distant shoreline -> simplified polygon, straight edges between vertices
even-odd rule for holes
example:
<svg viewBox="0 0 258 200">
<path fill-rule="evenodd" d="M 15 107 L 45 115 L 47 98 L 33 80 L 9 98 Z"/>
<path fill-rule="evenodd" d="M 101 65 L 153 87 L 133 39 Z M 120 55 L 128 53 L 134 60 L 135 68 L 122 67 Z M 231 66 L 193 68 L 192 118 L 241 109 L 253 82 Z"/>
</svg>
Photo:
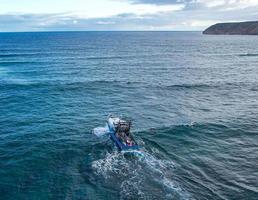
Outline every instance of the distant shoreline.
<svg viewBox="0 0 258 200">
<path fill-rule="evenodd" d="M 223 23 L 218 23 L 213 25 L 209 27 L 205 30 L 204 29 L 203 34 L 212 35 L 258 35 L 258 21 L 250 21 L 246 22 L 241 22 Z"/>
</svg>

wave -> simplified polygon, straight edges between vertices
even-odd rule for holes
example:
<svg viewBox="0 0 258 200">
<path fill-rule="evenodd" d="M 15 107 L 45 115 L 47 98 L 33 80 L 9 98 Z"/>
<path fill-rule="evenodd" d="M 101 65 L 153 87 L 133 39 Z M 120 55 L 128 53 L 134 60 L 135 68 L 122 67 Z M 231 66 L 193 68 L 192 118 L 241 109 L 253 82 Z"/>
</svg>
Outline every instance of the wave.
<svg viewBox="0 0 258 200">
<path fill-rule="evenodd" d="M 27 84 L 24 84 L 24 82 L 16 81 L 11 78 L 10 79 L 6 78 L 5 80 L 0 80 L 0 85 L 2 85 L 6 87 L 4 88 L 23 87 L 29 87 L 31 88 L 36 87 L 38 88 L 43 87 L 47 87 L 58 90 L 76 90 L 95 89 L 99 89 L 103 88 L 108 89 L 107 86 L 108 85 L 111 87 L 124 87 L 128 88 L 129 87 L 133 87 L 132 84 L 136 84 L 135 88 L 136 86 L 137 88 L 137 82 L 121 81 L 112 80 L 110 81 L 101 80 L 91 81 L 78 81 L 74 82 L 55 80 L 36 80 L 27 82 Z"/>
<path fill-rule="evenodd" d="M 134 58 L 139 58 L 136 56 L 97 56 L 93 57 L 88 57 L 85 59 L 90 60 L 104 60 L 113 59 L 111 60 L 115 59 L 119 59 Z"/>
<path fill-rule="evenodd" d="M 44 64 L 48 62 L 36 61 L 0 61 L 0 64 L 6 64 L 10 65 L 10 64 L 14 65 L 15 63 L 15 65 L 24 64 L 43 64 L 44 62 Z"/>
<path fill-rule="evenodd" d="M 101 60 L 116 59 L 133 59 L 137 58 L 137 59 L 145 57 L 161 56 L 164 54 L 150 54 L 152 55 L 146 54 L 143 54 L 139 55 L 127 55 L 115 56 L 109 55 L 111 56 L 96 56 L 88 57 L 85 59 L 92 60 Z"/>
<path fill-rule="evenodd" d="M 247 53 L 245 54 L 238 54 L 238 56 L 243 57 L 257 57 L 258 55 L 258 53 Z"/>
<path fill-rule="evenodd" d="M 175 88 L 176 89 L 194 89 L 196 88 L 201 89 L 205 89 L 214 88 L 218 87 L 218 85 L 214 85 L 202 84 L 179 84 L 181 85 L 177 84 L 173 84 L 175 85 L 170 85 L 166 86 L 166 88 L 171 89 Z"/>
<path fill-rule="evenodd" d="M 21 57 L 28 57 L 42 55 L 42 53 L 7 53 L 9 54 L 5 53 L 7 54 L 0 54 L 0 58 L 6 58 Z"/>
<path fill-rule="evenodd" d="M 10 70 L 6 68 L 0 67 L 0 74 L 8 74 L 6 73 L 10 72 Z"/>
<path fill-rule="evenodd" d="M 256 91 L 254 92 L 258 91 L 258 86 L 255 86 L 250 89 L 252 91 Z"/>
<path fill-rule="evenodd" d="M 224 90 L 225 89 L 238 89 L 241 87 L 251 87 L 252 85 L 252 83 L 244 82 L 228 82 L 224 83 L 212 83 L 208 84 L 202 83 L 184 84 L 177 84 L 165 86 L 159 86 L 164 88 L 165 87 L 170 90 L 172 89 L 179 90 L 183 89 L 198 90 L 215 89 L 220 89 L 220 88 Z"/>
<path fill-rule="evenodd" d="M 33 80 L 29 81 L 25 84 L 18 81 L 13 81 L 11 77 L 10 80 L 7 76 L 6 78 L 0 81 L 0 85 L 7 87 L 5 88 L 22 87 L 28 87 L 32 88 L 35 87 L 39 88 L 42 87 L 49 87 L 50 89 L 57 90 L 97 90 L 95 89 L 115 91 L 117 90 L 117 88 L 130 90 L 136 90 L 145 88 L 151 90 L 166 90 L 171 91 L 175 90 L 179 91 L 184 90 L 193 90 L 200 91 L 213 90 L 220 91 L 219 89 L 223 90 L 234 89 L 239 89 L 241 86 L 252 91 L 257 91 L 257 87 L 254 87 L 252 83 L 243 83 L 243 82 L 214 84 L 197 83 L 189 84 L 175 84 L 169 85 L 156 83 L 147 83 L 139 81 L 109 80 L 79 80 L 75 81 L 71 80 L 47 80 L 49 79 Z M 0 70 L 0 73 L 6 73 L 7 70 Z M 153 95 L 148 98 L 155 98 Z"/>
</svg>

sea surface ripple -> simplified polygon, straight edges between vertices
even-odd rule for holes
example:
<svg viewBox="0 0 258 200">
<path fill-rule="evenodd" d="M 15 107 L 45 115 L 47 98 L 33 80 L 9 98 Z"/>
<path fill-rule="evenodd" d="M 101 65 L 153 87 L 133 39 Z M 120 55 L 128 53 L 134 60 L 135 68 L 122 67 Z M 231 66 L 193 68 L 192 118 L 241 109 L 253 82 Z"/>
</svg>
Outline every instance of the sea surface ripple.
<svg viewBox="0 0 258 200">
<path fill-rule="evenodd" d="M 258 196 L 258 85 L 258 36 L 205 36 L 198 32 L 43 32 L 41 33 L 0 33 L 0 199 L 139 199 L 241 199 L 256 200 Z M 107 136 L 99 138 L 92 134 L 92 128 L 104 125 L 106 118 L 109 113 L 133 119 L 132 131 L 145 152 L 145 156 L 141 158 L 128 157 L 119 152 Z"/>
</svg>

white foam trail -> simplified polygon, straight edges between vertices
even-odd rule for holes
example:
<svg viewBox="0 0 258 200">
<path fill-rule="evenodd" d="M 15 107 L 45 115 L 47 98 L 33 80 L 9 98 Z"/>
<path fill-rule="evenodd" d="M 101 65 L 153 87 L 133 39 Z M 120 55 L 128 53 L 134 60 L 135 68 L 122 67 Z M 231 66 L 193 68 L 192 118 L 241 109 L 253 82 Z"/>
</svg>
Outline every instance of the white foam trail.
<svg viewBox="0 0 258 200">
<path fill-rule="evenodd" d="M 98 175 L 102 175 L 105 179 L 110 178 L 114 175 L 117 174 L 118 176 L 119 172 L 121 174 L 120 162 L 122 158 L 123 160 L 123 155 L 118 152 L 114 152 L 116 153 L 107 153 L 105 158 L 97 160 L 92 163 L 92 167 L 97 171 L 94 172 Z M 127 164 L 123 162 L 123 167 L 125 167 L 124 164 Z"/>
<path fill-rule="evenodd" d="M 93 134 L 94 134 L 98 137 L 99 137 L 103 136 L 107 134 L 109 130 L 107 126 L 105 127 L 97 127 L 93 129 Z"/>
<path fill-rule="evenodd" d="M 170 199 L 176 196 L 180 199 L 189 199 L 188 195 L 181 188 L 173 179 L 173 173 L 175 168 L 175 164 L 172 161 L 168 160 L 159 159 L 152 155 L 147 152 L 144 153 L 144 157 L 140 158 L 136 157 L 128 159 L 121 153 L 117 152 L 107 153 L 105 158 L 93 161 L 92 166 L 93 170 L 96 175 L 104 178 L 103 181 L 108 185 L 113 184 L 112 186 L 120 191 L 121 199 L 143 198 L 144 199 L 152 198 L 150 191 L 155 190 L 159 191 L 159 193 L 155 193 L 156 197 L 166 197 L 166 199 Z M 156 189 L 157 186 L 160 189 Z"/>
</svg>

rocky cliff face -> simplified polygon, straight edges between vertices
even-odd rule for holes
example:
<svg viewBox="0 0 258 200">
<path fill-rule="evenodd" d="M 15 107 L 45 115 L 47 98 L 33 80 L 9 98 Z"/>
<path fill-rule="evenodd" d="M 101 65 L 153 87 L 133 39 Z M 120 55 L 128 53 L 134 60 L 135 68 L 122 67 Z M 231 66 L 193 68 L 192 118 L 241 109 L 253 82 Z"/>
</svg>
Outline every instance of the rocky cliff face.
<svg viewBox="0 0 258 200">
<path fill-rule="evenodd" d="M 204 31 L 203 30 L 203 34 L 207 34 L 222 35 L 258 35 L 258 21 L 255 21 L 251 22 L 247 22 L 229 23 L 219 23 L 211 26 Z"/>
</svg>

